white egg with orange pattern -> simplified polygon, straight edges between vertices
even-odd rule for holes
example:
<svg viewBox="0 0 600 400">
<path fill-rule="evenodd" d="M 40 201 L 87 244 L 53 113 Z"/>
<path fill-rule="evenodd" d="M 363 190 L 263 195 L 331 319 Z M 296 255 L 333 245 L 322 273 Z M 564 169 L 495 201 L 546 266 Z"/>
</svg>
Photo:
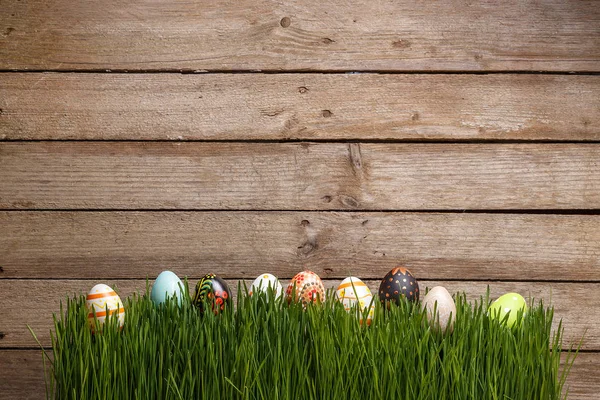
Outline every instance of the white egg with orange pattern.
<svg viewBox="0 0 600 400">
<path fill-rule="evenodd" d="M 125 312 L 122 301 L 116 292 L 110 287 L 104 284 L 97 284 L 89 291 L 86 297 L 86 305 L 88 313 L 88 321 L 93 333 L 95 330 L 95 324 L 94 317 L 95 317 L 101 330 L 105 323 L 107 316 L 118 317 L 119 327 L 123 328 Z"/>
</svg>

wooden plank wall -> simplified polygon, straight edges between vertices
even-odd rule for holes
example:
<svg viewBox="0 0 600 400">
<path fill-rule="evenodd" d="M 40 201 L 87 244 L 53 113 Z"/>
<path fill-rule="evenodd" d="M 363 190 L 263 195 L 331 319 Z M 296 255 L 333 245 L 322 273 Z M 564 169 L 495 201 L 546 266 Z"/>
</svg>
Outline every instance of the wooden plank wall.
<svg viewBox="0 0 600 400">
<path fill-rule="evenodd" d="M 67 295 L 84 292 L 98 281 L 116 285 L 123 296 L 145 289 L 145 279 L 167 268 L 194 281 L 207 272 L 216 272 L 234 282 L 267 270 L 286 280 L 306 266 L 322 276 L 330 288 L 350 273 L 366 279 L 373 288 L 392 265 L 406 264 L 426 287 L 442 284 L 475 300 L 490 287 L 492 295 L 514 290 L 554 305 L 565 326 L 565 344 L 585 340 L 569 381 L 570 398 L 589 398 L 600 391 L 600 176 L 600 8 L 595 2 L 566 0 L 483 2 L 338 1 L 206 0 L 193 2 L 132 0 L 98 1 L 37 0 L 4 2 L 0 8 L 0 398 L 44 398 L 43 363 L 25 324 L 36 330 L 44 347 L 50 344 L 51 315 Z"/>
</svg>

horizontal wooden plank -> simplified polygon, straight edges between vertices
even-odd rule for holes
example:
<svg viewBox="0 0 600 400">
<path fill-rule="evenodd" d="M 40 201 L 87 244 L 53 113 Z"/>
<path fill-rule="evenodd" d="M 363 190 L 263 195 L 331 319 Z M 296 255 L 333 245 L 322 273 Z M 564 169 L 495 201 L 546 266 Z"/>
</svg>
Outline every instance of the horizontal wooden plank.
<svg viewBox="0 0 600 400">
<path fill-rule="evenodd" d="M 45 394 L 44 372 L 41 351 L 35 350 L 0 350 L 0 382 L 4 382 L 0 387 L 0 398 L 8 400 L 15 399 L 45 399 Z M 587 400 L 594 397 L 600 390 L 600 353 L 581 353 L 576 358 L 567 381 L 568 395 L 569 400 L 583 399 Z M 561 358 L 564 364 L 566 355 Z"/>
<path fill-rule="evenodd" d="M 455 209 L 600 209 L 600 145 L 566 144 L 455 144 L 253 143 L 60 142 L 0 142 L 0 170 L 3 174 L 0 184 L 0 209 L 277 209 L 288 210 L 363 209 L 390 210 Z"/>
<path fill-rule="evenodd" d="M 572 367 L 571 372 L 567 379 L 566 387 L 569 400 L 580 399 L 588 400 L 594 398 L 600 391 L 600 354 L 596 353 L 579 353 Z M 563 355 L 563 363 L 566 357 Z"/>
<path fill-rule="evenodd" d="M 7 73 L 0 75 L 0 139 L 102 139 L 173 140 L 388 139 L 487 139 L 600 140 L 600 76 L 522 75 L 394 75 L 360 74 L 237 74 L 230 75 L 120 74 Z"/>
<path fill-rule="evenodd" d="M 41 350 L 0 350 L 0 386 L 0 398 L 7 400 L 43 400 L 47 399 L 46 394 L 46 389 L 44 377 L 44 365 Z"/>
<path fill-rule="evenodd" d="M 105 279 L 99 280 L 0 280 L 0 332 L 4 332 L 4 338 L 0 342 L 0 347 L 19 347 L 34 346 L 35 342 L 25 325 L 30 325 L 43 345 L 50 345 L 49 331 L 53 327 L 52 314 L 59 312 L 59 302 L 76 293 L 85 293 L 96 283 L 103 282 L 117 288 L 119 295 L 126 297 L 135 292 L 145 292 L 146 280 L 121 280 Z M 467 293 L 469 301 L 477 300 L 486 293 L 489 284 L 492 298 L 507 292 L 520 292 L 527 298 L 532 297 L 555 307 L 554 329 L 561 318 L 565 329 L 563 345 L 566 349 L 571 344 L 579 344 L 583 337 L 583 348 L 587 350 L 600 350 L 600 319 L 596 310 L 600 300 L 600 283 L 558 283 L 501 282 L 438 281 L 421 281 L 422 288 L 443 285 L 452 293 L 459 291 Z M 373 291 L 377 291 L 380 280 L 366 281 Z M 326 287 L 336 287 L 341 280 L 325 280 Z M 229 281 L 235 297 L 237 292 L 237 281 Z M 192 291 L 197 280 L 190 280 L 190 287 Z M 44 294 L 44 301 L 40 301 L 39 294 Z M 256 270 L 257 274 L 267 270 Z M 284 285 L 288 281 L 282 279 Z M 217 269 L 211 271 L 219 273 Z"/>
<path fill-rule="evenodd" d="M 38 0 L 26 2 L 8 2 L 0 12 L 0 69 L 87 70 L 110 69 L 141 70 L 387 70 L 452 70 L 491 71 L 495 70 L 600 71 L 600 11 L 594 2 L 573 2 L 569 0 L 481 2 L 467 4 L 457 0 L 437 2 L 384 1 L 352 2 L 337 0 L 325 3 L 315 0 L 298 0 L 283 2 L 272 0 L 224 2 L 218 1 L 187 2 L 169 1 L 154 2 L 136 1 L 95 2 L 91 1 Z"/>
<path fill-rule="evenodd" d="M 350 274 L 376 279 L 398 264 L 408 265 L 419 278 L 436 279 L 483 279 L 600 281 L 600 215 L 545 215 L 456 213 L 232 212 L 0 212 L 0 278 L 143 278 L 157 274 L 165 268 L 172 268 L 181 274 L 196 278 L 213 268 L 226 278 L 247 278 L 263 268 L 287 279 L 306 266 L 327 278 L 342 278 Z"/>
</svg>

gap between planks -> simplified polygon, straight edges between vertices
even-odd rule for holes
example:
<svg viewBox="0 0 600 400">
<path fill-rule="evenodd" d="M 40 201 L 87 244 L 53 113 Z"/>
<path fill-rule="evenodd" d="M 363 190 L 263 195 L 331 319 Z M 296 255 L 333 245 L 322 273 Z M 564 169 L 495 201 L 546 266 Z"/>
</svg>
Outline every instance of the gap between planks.
<svg viewBox="0 0 600 400">
<path fill-rule="evenodd" d="M 7 69 L 0 68 L 0 74 L 28 74 L 48 73 L 67 74 L 99 74 L 103 75 L 118 74 L 150 74 L 211 75 L 234 75 L 238 74 L 251 75 L 278 75 L 287 74 L 294 75 L 298 74 L 311 75 L 340 75 L 367 74 L 390 75 L 501 75 L 554 75 L 577 76 L 600 76 L 600 71 L 563 71 L 541 70 L 534 71 L 530 70 L 489 70 L 483 71 L 477 70 L 375 70 L 363 69 L 359 70 L 351 69 L 329 70 L 276 69 L 254 70 L 250 69 L 228 70 L 215 69 L 209 70 L 181 69 L 138 69 L 134 70 L 126 69 Z"/>
</svg>

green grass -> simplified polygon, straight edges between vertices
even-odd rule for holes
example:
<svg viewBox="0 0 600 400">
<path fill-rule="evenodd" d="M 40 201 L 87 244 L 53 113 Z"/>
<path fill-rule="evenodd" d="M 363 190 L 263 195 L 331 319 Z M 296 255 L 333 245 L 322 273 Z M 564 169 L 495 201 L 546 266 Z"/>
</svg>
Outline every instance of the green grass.
<svg viewBox="0 0 600 400">
<path fill-rule="evenodd" d="M 328 300 L 322 305 L 290 305 L 272 295 L 238 296 L 236 306 L 219 315 L 208 313 L 203 315 L 186 301 L 182 307 L 171 301 L 159 307 L 152 303 L 147 289 L 145 296 L 135 295 L 125 301 L 126 316 L 124 330 L 118 331 L 115 317 L 107 323 L 102 334 L 93 335 L 88 325 L 84 296 L 69 299 L 55 320 L 47 382 L 48 397 L 66 399 L 362 399 L 560 399 L 568 368 L 559 367 L 562 342 L 562 327 L 554 334 L 551 330 L 553 310 L 537 303 L 512 330 L 486 315 L 489 299 L 485 297 L 473 304 L 467 303 L 465 294 L 456 294 L 457 320 L 453 334 L 443 335 L 428 328 L 426 314 L 413 304 L 403 302 L 387 311 L 377 303 L 372 326 L 362 326 L 355 315 L 346 313 L 330 291 Z M 575 351 L 570 353 L 569 366 L 575 355 Z"/>
</svg>

